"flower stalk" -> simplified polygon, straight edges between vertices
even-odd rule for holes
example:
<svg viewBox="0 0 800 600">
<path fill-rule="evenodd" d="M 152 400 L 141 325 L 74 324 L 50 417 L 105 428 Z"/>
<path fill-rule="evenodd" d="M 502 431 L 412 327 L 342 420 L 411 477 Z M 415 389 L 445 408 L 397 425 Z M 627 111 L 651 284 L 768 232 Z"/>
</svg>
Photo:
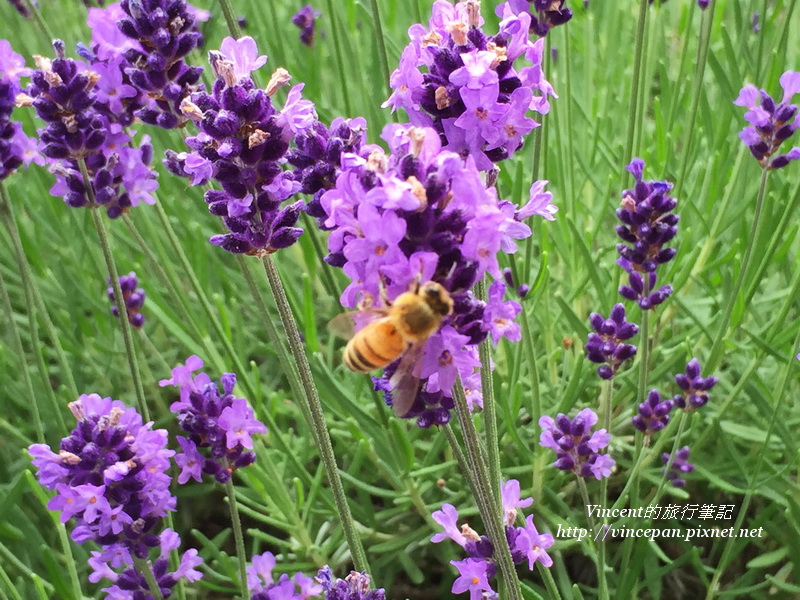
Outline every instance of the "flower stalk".
<svg viewBox="0 0 800 600">
<path fill-rule="evenodd" d="M 481 364 L 481 389 L 483 400 L 483 412 L 486 429 L 486 445 L 488 458 L 489 478 L 495 505 L 499 511 L 501 507 L 500 497 L 501 475 L 501 469 L 497 420 L 496 403 L 494 392 L 492 372 L 490 339 L 488 337 L 479 344 L 479 356 Z M 476 283 L 476 290 L 479 300 L 486 302 L 487 296 L 485 279 Z"/>
<path fill-rule="evenodd" d="M 522 600 L 522 592 L 500 517 L 499 503 L 492 491 L 486 461 L 476 429 L 467 405 L 465 393 L 461 380 L 457 377 L 453 390 L 453 395 L 456 415 L 464 437 L 467 457 L 471 466 L 472 475 L 471 479 L 472 489 L 481 516 L 496 554 L 499 570 L 506 587 L 508 600 Z"/>
<path fill-rule="evenodd" d="M 270 255 L 265 255 L 262 261 L 269 285 L 278 309 L 282 325 L 287 334 L 289 349 L 297 367 L 304 394 L 310 413 L 318 447 L 342 522 L 345 536 L 356 570 L 369 572 L 369 565 L 348 504 L 323 412 L 308 360 L 276 266 Z"/>
<path fill-rule="evenodd" d="M 241 37 L 241 30 L 239 26 L 238 21 L 232 7 L 230 0 L 219 0 L 220 5 L 229 31 L 233 37 L 237 39 Z"/>
<path fill-rule="evenodd" d="M 245 549 L 242 528 L 232 477 L 227 480 L 225 484 L 229 507 L 239 568 L 241 592 L 243 600 L 250 600 L 250 591 L 247 584 L 247 557 Z"/>
<path fill-rule="evenodd" d="M 97 232 L 107 269 L 111 280 L 116 306 L 125 306 L 116 264 L 111 251 L 110 244 L 106 228 L 101 216 L 96 208 L 93 189 L 84 158 L 78 161 L 91 208 L 92 219 Z M 150 419 L 149 411 L 146 400 L 129 321 L 125 318 L 119 318 L 119 322 L 121 327 L 126 353 L 139 409 L 146 423 Z"/>
<path fill-rule="evenodd" d="M 152 567 L 149 560 L 136 557 L 133 558 L 136 569 L 146 580 L 150 593 L 153 597 L 153 600 L 164 600 L 164 599 L 157 581 L 153 573 Z"/>
</svg>

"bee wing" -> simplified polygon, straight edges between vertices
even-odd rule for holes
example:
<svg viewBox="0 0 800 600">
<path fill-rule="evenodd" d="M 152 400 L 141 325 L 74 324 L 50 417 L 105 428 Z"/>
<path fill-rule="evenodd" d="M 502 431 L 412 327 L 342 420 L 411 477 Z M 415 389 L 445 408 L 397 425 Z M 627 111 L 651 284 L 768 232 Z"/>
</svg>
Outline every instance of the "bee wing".
<svg viewBox="0 0 800 600">
<path fill-rule="evenodd" d="M 347 340 L 351 339 L 357 330 L 362 328 L 371 322 L 383 317 L 387 314 L 385 309 L 377 307 L 371 307 L 367 309 L 348 311 L 337 315 L 329 321 L 327 328 L 333 334 L 342 339 Z"/>
<path fill-rule="evenodd" d="M 424 353 L 425 343 L 418 343 L 410 346 L 403 355 L 398 366 L 389 381 L 392 391 L 392 405 L 395 416 L 404 417 L 411 408 L 417 396 L 420 386 L 420 378 L 414 374 L 417 365 Z"/>
</svg>

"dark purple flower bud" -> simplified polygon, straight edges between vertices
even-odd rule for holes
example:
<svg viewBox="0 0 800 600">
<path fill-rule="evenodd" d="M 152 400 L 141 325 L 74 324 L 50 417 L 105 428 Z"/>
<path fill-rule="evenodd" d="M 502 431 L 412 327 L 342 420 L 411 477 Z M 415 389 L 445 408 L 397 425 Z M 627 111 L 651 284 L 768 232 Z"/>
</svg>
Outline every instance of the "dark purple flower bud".
<svg viewBox="0 0 800 600">
<path fill-rule="evenodd" d="M 539 423 L 542 428 L 539 444 L 555 451 L 558 459 L 552 464 L 561 470 L 572 471 L 583 477 L 592 476 L 598 479 L 609 476 L 615 461 L 607 454 L 598 453 L 609 444 L 611 436 L 603 429 L 591 432 L 599 417 L 590 409 L 583 409 L 571 421 L 566 415 L 560 414 L 554 419 L 548 416 L 541 417 Z"/>
<path fill-rule="evenodd" d="M 679 374 L 675 375 L 675 381 L 677 386 L 684 392 L 674 397 L 674 404 L 685 411 L 690 412 L 705 405 L 708 401 L 708 392 L 715 386 L 718 381 L 717 377 L 712 377 L 703 378 L 700 374 L 700 365 L 695 357 L 686 365 L 685 374 Z"/>
<path fill-rule="evenodd" d="M 598 369 L 598 375 L 603 379 L 610 379 L 614 376 L 621 365 L 636 354 L 636 346 L 622 343 L 638 333 L 638 326 L 625 320 L 625 307 L 621 304 L 617 304 L 613 308 L 609 319 L 605 320 L 597 313 L 592 313 L 589 320 L 595 332 L 589 334 L 585 348 L 586 356 L 591 362 L 600 363 L 606 363 Z"/>
<path fill-rule="evenodd" d="M 120 276 L 119 281 L 128 320 L 134 328 L 140 328 L 144 323 L 144 316 L 140 313 L 145 297 L 144 289 L 138 288 L 138 279 L 135 273 L 132 272 L 127 275 Z M 109 287 L 106 294 L 113 303 L 115 300 L 115 294 L 109 278 Z M 112 304 L 111 309 L 113 315 L 119 317 L 119 310 L 116 304 Z"/>
<path fill-rule="evenodd" d="M 671 464 L 668 473 L 665 467 L 662 471 L 662 475 L 665 475 L 674 487 L 685 487 L 686 481 L 680 477 L 681 474 L 690 472 L 694 470 L 695 465 L 689 462 L 690 448 L 685 446 L 676 451 L 675 455 L 670 462 L 670 453 L 661 453 L 662 462 L 666 465 Z"/>
</svg>

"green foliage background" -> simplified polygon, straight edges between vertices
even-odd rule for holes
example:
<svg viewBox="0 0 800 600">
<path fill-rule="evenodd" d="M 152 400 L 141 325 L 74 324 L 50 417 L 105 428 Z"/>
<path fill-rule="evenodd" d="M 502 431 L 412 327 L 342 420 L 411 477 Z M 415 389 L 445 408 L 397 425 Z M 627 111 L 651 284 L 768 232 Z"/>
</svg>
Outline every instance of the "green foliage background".
<svg viewBox="0 0 800 600">
<path fill-rule="evenodd" d="M 712 0 L 714 15 L 696 122 L 690 125 L 701 13 L 693 0 L 676 0 L 651 6 L 645 34 L 643 101 L 646 108 L 632 154 L 646 159 L 646 177 L 674 181 L 681 223 L 676 256 L 659 279 L 675 286 L 674 298 L 657 311 L 649 386 L 675 393 L 672 377 L 695 355 L 705 373 L 720 378 L 710 403 L 693 418 L 682 442 L 690 445 L 697 468 L 684 491 L 670 489 L 662 502 L 736 504 L 753 494 L 743 527 L 765 527 L 764 538 L 734 541 L 729 563 L 720 565 L 725 540 L 609 543 L 610 586 L 622 598 L 701 598 L 717 572 L 722 582 L 720 597 L 800 597 L 800 499 L 797 489 L 800 363 L 794 359 L 800 327 L 800 164 L 771 174 L 754 260 L 735 308 L 723 355 L 712 374 L 704 367 L 749 238 L 761 170 L 736 135 L 743 126 L 742 111 L 732 103 L 745 81 L 779 95 L 778 79 L 785 70 L 800 70 L 800 11 L 795 0 Z M 534 285 L 524 304 L 531 331 L 524 344 L 503 342 L 495 352 L 501 458 L 505 478 L 516 477 L 536 501 L 532 509 L 540 529 L 587 525 L 581 499 L 572 478 L 549 466 L 554 455 L 538 446 L 532 415 L 536 398 L 544 415 L 597 406 L 601 387 L 593 367 L 582 355 L 592 310 L 607 314 L 617 299 L 615 214 L 620 192 L 632 182 L 623 168 L 639 5 L 630 1 L 571 2 L 576 17 L 549 36 L 546 72 L 559 97 L 541 129 L 543 156 L 538 178 L 548 179 L 559 209 L 555 223 L 536 221 L 532 242 L 516 257 L 513 265 L 520 280 Z M 158 426 L 176 430 L 169 411 L 170 392 L 156 386 L 176 364 L 194 352 L 205 358 L 211 376 L 234 370 L 260 418 L 274 421 L 257 445 L 258 462 L 237 480 L 250 554 L 268 550 L 283 554 L 279 569 L 312 571 L 329 562 L 340 575 L 347 570 L 348 553 L 309 430 L 267 343 L 260 302 L 269 303 L 266 282 L 257 263 L 247 265 L 258 301 L 240 269 L 239 261 L 206 242 L 221 226 L 208 213 L 200 190 L 160 169 L 160 200 L 213 310 L 215 325 L 189 283 L 153 207 L 135 208 L 127 219 L 108 223 L 120 272 L 136 271 L 147 292 L 145 326 L 135 337 L 152 414 Z M 35 284 L 26 296 L 8 229 L 0 228 L 0 273 L 13 310 L 0 318 L 0 594 L 10 598 L 73 598 L 64 567 L 63 531 L 44 507 L 47 499 L 33 481 L 25 447 L 37 440 L 23 370 L 29 371 L 47 442 L 55 447 L 71 426 L 66 404 L 80 393 L 96 392 L 132 403 L 135 397 L 116 320 L 108 313 L 105 267 L 88 211 L 70 209 L 48 193 L 53 177 L 33 166 L 6 180 L 23 247 Z M 340 343 L 329 336 L 324 325 L 339 311 L 345 276 L 321 262 L 324 236 L 311 228 L 298 245 L 275 256 L 311 355 L 311 360 L 356 520 L 359 523 L 376 582 L 387 589 L 390 598 L 447 598 L 454 574 L 447 561 L 460 558 L 455 547 L 433 546 L 431 513 L 447 501 L 477 522 L 467 485 L 440 432 L 393 419 L 366 377 L 350 373 L 340 365 Z M 314 49 L 299 44 L 298 31 L 289 23 L 300 2 L 233 2 L 269 61 L 261 77 L 282 65 L 305 86 L 324 123 L 340 115 L 367 117 L 370 142 L 393 117 L 379 106 L 389 94 L 383 75 L 372 1 L 316 1 L 323 12 Z M 206 484 L 176 489 L 179 509 L 174 518 L 185 544 L 200 547 L 208 575 L 188 598 L 229 598 L 234 595 L 235 561 L 222 489 Z M 635 460 L 630 418 L 638 400 L 638 364 L 617 377 L 612 452 L 619 465 L 608 492 L 613 499 L 628 479 L 626 472 Z M 564 599 L 594 598 L 597 586 L 588 547 L 572 540 L 558 540 L 553 573 Z M 391 70 L 407 40 L 409 25 L 428 21 L 426 0 L 377 0 Z M 78 41 L 89 42 L 85 7 L 75 0 L 41 0 L 42 12 L 50 29 L 72 47 Z M 0 37 L 7 38 L 19 54 L 51 54 L 46 38 L 7 3 L 0 4 Z M 533 176 L 534 135 L 522 151 L 501 166 L 500 195 L 523 203 Z M 216 49 L 227 32 L 218 4 L 202 0 L 196 4 L 213 12 L 204 27 L 206 49 Z M 157 162 L 164 149 L 184 149 L 179 134 L 139 127 L 154 138 Z M 643 472 L 643 506 L 660 480 L 660 464 Z M 537 573 L 523 575 L 526 596 L 547 597 Z M 87 575 L 88 548 L 71 548 L 82 579 Z M 17 110 L 29 134 L 36 128 L 29 111 Z M 493 2 L 484 1 L 484 17 L 495 23 Z M 750 16 L 760 11 L 760 32 L 751 31 Z M 14 347 L 14 329 L 22 336 L 24 357 Z M 84 585 L 86 595 L 96 597 L 100 586 Z M 199 52 L 192 63 L 207 65 Z"/>
</svg>

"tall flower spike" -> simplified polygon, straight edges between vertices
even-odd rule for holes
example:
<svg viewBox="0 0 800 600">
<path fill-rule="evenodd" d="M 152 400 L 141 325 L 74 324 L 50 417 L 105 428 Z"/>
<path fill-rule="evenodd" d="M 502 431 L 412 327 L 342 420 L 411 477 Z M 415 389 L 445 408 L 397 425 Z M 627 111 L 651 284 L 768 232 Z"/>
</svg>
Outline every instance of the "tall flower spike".
<svg viewBox="0 0 800 600">
<path fill-rule="evenodd" d="M 273 570 L 277 563 L 276 557 L 270 552 L 266 552 L 260 555 L 253 556 L 252 565 L 247 567 L 247 587 L 252 592 L 251 600 L 304 600 L 318 597 L 324 589 L 311 578 L 300 572 L 295 573 L 291 578 L 286 574 L 282 574 L 276 581 L 273 575 Z"/>
<path fill-rule="evenodd" d="M 182 469 L 178 479 L 178 484 L 185 484 L 190 477 L 200 482 L 204 474 L 212 475 L 219 482 L 227 482 L 236 469 L 248 466 L 256 461 L 251 434 L 266 433 L 266 428 L 255 416 L 246 399 L 234 397 L 233 391 L 237 377 L 229 372 L 221 376 L 222 394 L 217 383 L 204 373 L 192 374 L 203 367 L 203 362 L 198 356 L 190 356 L 185 364 L 172 369 L 172 378 L 159 381 L 159 386 L 174 386 L 180 388 L 180 400 L 170 405 L 170 411 L 177 414 L 178 425 L 189 437 L 177 436 L 182 451 L 174 459 Z"/>
<path fill-rule="evenodd" d="M 99 83 L 103 77 L 99 72 L 88 70 L 84 63 L 65 57 L 63 41 L 57 40 L 53 43 L 57 57 L 54 61 L 43 57 L 36 57 L 38 69 L 33 72 L 26 94 L 18 95 L 18 102 L 33 106 L 45 125 L 39 132 L 43 154 L 49 159 L 49 169 L 56 177 L 56 183 L 50 191 L 52 195 L 62 197 L 70 207 L 103 206 L 109 218 L 116 218 L 142 202 L 149 204 L 155 203 L 152 193 L 158 186 L 156 173 L 148 166 L 152 158 L 152 148 L 148 136 L 142 136 L 137 148 L 107 103 L 102 102 Z M 91 195 L 80 169 L 79 161 L 85 161 Z M 89 204 L 93 195 L 95 205 Z"/>
<path fill-rule="evenodd" d="M 595 332 L 589 334 L 585 349 L 587 358 L 593 363 L 605 363 L 596 370 L 601 379 L 612 379 L 622 364 L 636 355 L 637 349 L 636 345 L 622 343 L 638 334 L 638 326 L 626 320 L 625 309 L 622 304 L 616 304 L 612 310 L 609 318 L 605 319 L 598 313 L 591 313 L 589 320 Z"/>
<path fill-rule="evenodd" d="M 492 170 L 494 163 L 510 157 L 522 146 L 524 137 L 539 125 L 526 115 L 530 109 L 544 115 L 549 111 L 548 97 L 556 95 L 541 71 L 543 40 L 533 43 L 527 38 L 532 17 L 526 11 L 516 15 L 506 3 L 500 7 L 503 19 L 496 35 L 488 35 L 481 29 L 480 3 L 474 0 L 462 1 L 454 6 L 445 0 L 436 0 L 428 28 L 418 24 L 409 29 L 410 44 L 403 51 L 398 68 L 391 74 L 390 83 L 393 93 L 382 106 L 406 110 L 412 125 L 434 128 L 446 144 L 445 149 L 473 157 L 479 170 Z M 518 59 L 524 57 L 530 66 L 519 67 Z"/>
<path fill-rule="evenodd" d="M 459 577 L 453 582 L 452 593 L 461 593 L 469 591 L 472 597 L 479 598 L 497 597 L 489 582 L 497 574 L 497 567 L 493 557 L 494 549 L 488 537 L 480 535 L 465 522 L 458 528 L 458 511 L 451 504 L 444 504 L 441 510 L 433 512 L 432 517 L 445 530 L 431 537 L 431 542 L 438 543 L 450 538 L 463 548 L 467 556 L 466 560 L 450 562 L 459 570 Z M 533 502 L 532 498 L 521 498 L 519 481 L 513 479 L 504 482 L 501 488 L 501 494 L 503 513 L 503 524 L 512 559 L 516 565 L 527 561 L 529 569 L 533 570 L 535 562 L 539 561 L 546 567 L 550 567 L 553 563 L 546 550 L 554 544 L 554 537 L 549 534 L 539 534 L 533 522 L 533 516 L 528 514 L 525 526 L 519 527 L 515 526 L 519 508 L 528 508 Z"/>
<path fill-rule="evenodd" d="M 619 293 L 626 299 L 636 301 L 643 310 L 650 310 L 665 301 L 672 294 L 672 288 L 669 284 L 656 289 L 657 278 L 656 271 L 658 266 L 671 260 L 676 254 L 676 249 L 663 247 L 676 236 L 679 216 L 673 212 L 677 205 L 677 200 L 668 194 L 672 187 L 672 183 L 665 181 L 643 181 L 643 173 L 645 165 L 643 160 L 636 158 L 625 168 L 636 178 L 636 186 L 623 192 L 621 204 L 616 213 L 622 224 L 616 227 L 617 235 L 625 242 L 616 245 L 620 257 L 617 262 L 629 275 L 629 284 L 619 287 Z"/>
<path fill-rule="evenodd" d="M 597 414 L 588 408 L 582 410 L 572 419 L 563 414 L 558 414 L 555 420 L 548 416 L 542 416 L 539 421 L 542 432 L 540 438 L 540 445 L 553 450 L 558 455 L 554 465 L 561 470 L 574 472 L 577 476 L 586 477 L 593 476 L 597 479 L 610 476 L 612 468 L 616 463 L 608 454 L 599 454 L 600 450 L 608 446 L 611 436 L 604 428 L 594 432 L 590 431 L 598 420 Z"/>
<path fill-rule="evenodd" d="M 143 424 L 139 414 L 119 401 L 89 393 L 68 405 L 78 424 L 69 436 L 62 439 L 59 454 L 54 453 L 46 444 L 34 444 L 28 448 L 40 482 L 46 488 L 57 492 L 48 505 L 48 509 L 61 511 L 61 522 L 76 518 L 72 539 L 80 544 L 92 541 L 103 547 L 101 552 L 92 552 L 90 581 L 95 582 L 106 577 L 116 584 L 107 590 L 111 594 L 118 589 L 145 594 L 148 588 L 142 574 L 133 569 L 134 558 L 147 559 L 150 548 L 161 547 L 160 557 L 153 564 L 154 574 L 166 597 L 182 576 L 193 582 L 202 576 L 193 568 L 201 563 L 196 550 L 186 551 L 177 572 L 168 572 L 168 552 L 179 546 L 180 538 L 168 528 L 156 536 L 155 531 L 162 518 L 175 509 L 176 499 L 170 492 L 171 477 L 167 474 L 174 451 L 167 449 L 167 431 L 162 429 L 152 430 L 152 423 Z"/>
<path fill-rule="evenodd" d="M 540 37 L 545 37 L 551 28 L 567 23 L 572 18 L 573 14 L 571 10 L 565 6 L 565 0 L 509 0 L 505 3 L 500 5 L 496 10 L 499 17 L 509 10 L 514 14 L 527 13 L 530 17 L 530 32 Z"/>
<path fill-rule="evenodd" d="M 343 579 L 335 578 L 330 568 L 326 564 L 318 573 L 315 579 L 322 587 L 324 600 L 385 600 L 385 592 L 383 588 L 377 589 L 371 589 L 370 575 L 363 572 L 352 571 Z"/>
<path fill-rule="evenodd" d="M 689 462 L 690 448 L 685 446 L 675 452 L 669 472 L 666 471 L 666 467 L 662 471 L 662 475 L 666 475 L 668 479 L 674 487 L 684 487 L 687 483 L 680 475 L 694 471 L 695 465 Z M 670 461 L 670 453 L 662 453 L 661 459 L 666 466 Z"/>
<path fill-rule="evenodd" d="M 36 141 L 27 137 L 24 133 L 20 124 L 12 121 L 11 116 L 14 109 L 17 96 L 20 92 L 19 77 L 30 76 L 31 70 L 24 67 L 24 57 L 14 52 L 8 40 L 0 40 L 0 182 L 7 177 L 23 164 L 28 165 L 32 162 L 42 165 L 44 161 L 38 151 Z"/>
<path fill-rule="evenodd" d="M 708 392 L 718 383 L 718 378 L 713 376 L 703 378 L 700 373 L 700 365 L 697 359 L 693 358 L 687 365 L 684 374 L 679 374 L 675 375 L 675 381 L 678 386 L 684 392 L 675 396 L 673 400 L 675 405 L 687 412 L 693 411 L 707 404 L 708 400 Z"/>
<path fill-rule="evenodd" d="M 299 36 L 301 42 L 310 48 L 314 45 L 315 27 L 315 22 L 322 14 L 310 5 L 306 4 L 292 17 L 292 23 L 301 30 Z"/>
<path fill-rule="evenodd" d="M 282 110 L 277 111 L 269 95 L 290 78 L 282 68 L 274 74 L 266 90 L 258 89 L 249 74 L 264 65 L 267 56 L 259 56 L 255 41 L 248 36 L 235 40 L 229 37 L 223 40 L 220 51 L 209 53 L 209 60 L 216 77 L 212 93 L 196 92 L 182 102 L 181 109 L 200 128 L 200 133 L 186 140 L 193 152 L 183 156 L 172 154 L 167 157 L 169 170 L 182 171 L 196 181 L 212 176 L 221 186 L 222 190 L 208 190 L 204 196 L 211 213 L 222 218 L 229 233 L 212 236 L 210 242 L 232 253 L 262 256 L 292 245 L 303 232 L 296 224 L 303 206 L 302 200 L 282 207 L 283 202 L 300 190 L 301 186 L 290 173 L 281 169 L 294 136 L 313 126 L 316 116 L 313 103 L 302 98 L 303 83 L 292 87 Z"/>
<path fill-rule="evenodd" d="M 632 423 L 635 428 L 646 435 L 650 435 L 663 429 L 670 421 L 670 413 L 673 407 L 673 401 L 669 399 L 662 400 L 660 393 L 656 390 L 651 390 L 646 400 L 638 405 L 638 413 L 632 419 Z"/>
<path fill-rule="evenodd" d="M 422 380 L 416 400 L 406 417 L 415 417 L 420 427 L 447 424 L 453 404 L 451 389 L 457 376 L 466 382 L 479 366 L 477 346 L 487 335 L 516 337 L 512 319 L 518 311 L 518 304 L 503 302 L 502 282 L 493 288 L 488 307 L 471 293 L 470 287 L 487 272 L 497 279 L 501 277 L 497 254 L 516 252 L 515 240 L 531 235 L 513 203 L 498 200 L 496 188 L 486 188 L 473 160 L 441 149 L 441 139 L 434 129 L 402 125 L 387 125 L 382 135 L 394 152 L 387 156 L 381 147 L 362 145 L 358 153 L 342 153 L 342 169 L 333 188 L 322 193 L 318 202 L 325 215 L 324 226 L 331 231 L 326 262 L 342 268 L 351 281 L 339 299 L 345 307 L 355 308 L 361 298 L 387 298 L 390 302 L 418 281 L 435 281 L 445 288 L 454 301 L 453 313 L 427 341 L 426 350 L 414 373 Z M 386 393 L 387 403 L 391 402 L 390 380 L 398 365 L 397 361 L 386 368 L 381 378 L 375 378 L 375 389 Z"/>
<path fill-rule="evenodd" d="M 119 30 L 134 42 L 123 54 L 127 64 L 126 72 L 132 84 L 153 100 L 154 104 L 138 110 L 136 115 L 146 123 L 168 129 L 175 128 L 187 120 L 180 110 L 181 102 L 193 91 L 197 89 L 202 67 L 189 67 L 184 60 L 189 53 L 202 44 L 203 39 L 196 26 L 195 11 L 190 9 L 185 0 L 122 0 L 121 7 L 126 16 L 118 22 Z"/>
<path fill-rule="evenodd" d="M 138 287 L 138 279 L 135 273 L 132 272 L 127 275 L 120 276 L 119 281 L 124 300 L 126 317 L 132 326 L 136 328 L 141 328 L 144 323 L 144 316 L 140 312 L 145 299 L 145 294 L 144 290 Z M 113 303 L 110 310 L 115 317 L 120 317 L 119 308 Z M 107 294 L 112 303 L 114 302 L 114 290 L 112 286 L 107 289 Z M 109 278 L 109 285 L 112 283 Z"/>
<path fill-rule="evenodd" d="M 784 92 L 781 102 L 776 102 L 764 89 L 760 90 L 750 84 L 743 87 L 733 104 L 750 109 L 744 114 L 745 120 L 751 125 L 740 131 L 739 136 L 763 168 L 778 169 L 787 166 L 791 161 L 800 159 L 800 147 L 794 147 L 786 153 L 775 156 L 781 145 L 793 135 L 800 125 L 800 119 L 797 118 L 798 106 L 790 103 L 796 93 L 800 93 L 800 71 L 785 71 L 779 79 Z"/>
</svg>

